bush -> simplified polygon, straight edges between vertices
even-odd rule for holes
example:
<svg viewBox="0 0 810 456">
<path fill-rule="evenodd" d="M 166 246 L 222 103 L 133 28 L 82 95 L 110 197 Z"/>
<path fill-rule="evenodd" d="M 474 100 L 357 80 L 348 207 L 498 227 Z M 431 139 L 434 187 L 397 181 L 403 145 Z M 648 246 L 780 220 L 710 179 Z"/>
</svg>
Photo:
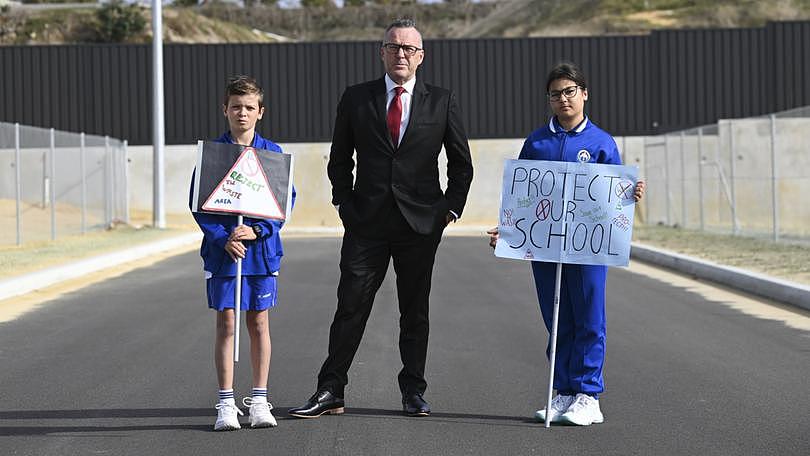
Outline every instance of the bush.
<svg viewBox="0 0 810 456">
<path fill-rule="evenodd" d="M 146 27 L 147 22 L 142 13 L 142 8 L 136 4 L 126 5 L 118 0 L 105 5 L 97 11 L 96 16 L 97 23 L 96 28 L 98 42 L 113 42 L 117 43 L 129 40 L 143 33 Z"/>
<path fill-rule="evenodd" d="M 21 4 L 31 4 L 54 3 L 63 4 L 66 3 L 94 3 L 98 0 L 21 0 Z"/>
<path fill-rule="evenodd" d="M 315 8 L 334 7 L 336 6 L 333 0 L 300 0 L 300 3 L 303 8 Z"/>
</svg>

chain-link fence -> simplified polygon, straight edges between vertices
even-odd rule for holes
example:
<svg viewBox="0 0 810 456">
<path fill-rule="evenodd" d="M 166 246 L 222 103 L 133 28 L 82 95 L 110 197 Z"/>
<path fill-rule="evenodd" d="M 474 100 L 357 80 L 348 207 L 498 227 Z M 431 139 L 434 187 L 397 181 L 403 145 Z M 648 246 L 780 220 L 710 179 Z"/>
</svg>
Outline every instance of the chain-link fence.
<svg viewBox="0 0 810 456">
<path fill-rule="evenodd" d="M 0 245 L 21 244 L 33 241 L 55 239 L 59 236 L 82 233 L 107 227 L 117 221 L 128 222 L 127 142 L 112 138 L 73 133 L 0 122 L 0 220 L 3 228 L 0 232 Z"/>
<path fill-rule="evenodd" d="M 646 138 L 644 142 L 643 173 L 649 182 L 647 196 L 644 201 L 645 222 L 688 228 L 756 236 L 768 236 L 776 240 L 783 238 L 810 239 L 810 206 L 804 200 L 810 192 L 810 106 L 754 118 L 720 120 L 717 124 Z"/>
</svg>

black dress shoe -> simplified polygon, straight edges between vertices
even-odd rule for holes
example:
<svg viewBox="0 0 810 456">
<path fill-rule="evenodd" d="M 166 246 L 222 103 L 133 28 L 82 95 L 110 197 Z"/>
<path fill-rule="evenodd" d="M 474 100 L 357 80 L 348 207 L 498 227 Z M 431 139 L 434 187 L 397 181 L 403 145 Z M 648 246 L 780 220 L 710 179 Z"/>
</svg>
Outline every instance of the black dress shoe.
<svg viewBox="0 0 810 456">
<path fill-rule="evenodd" d="M 430 412 L 430 408 L 429 406 L 420 393 L 411 393 L 403 395 L 402 399 L 403 409 L 404 413 L 409 416 L 429 416 Z"/>
<path fill-rule="evenodd" d="M 344 413 L 344 402 L 343 398 L 336 397 L 330 392 L 326 390 L 322 390 L 317 392 L 310 398 L 306 404 L 300 407 L 290 409 L 288 412 L 291 416 L 299 418 L 316 418 L 324 414 L 332 414 L 336 415 Z"/>
</svg>

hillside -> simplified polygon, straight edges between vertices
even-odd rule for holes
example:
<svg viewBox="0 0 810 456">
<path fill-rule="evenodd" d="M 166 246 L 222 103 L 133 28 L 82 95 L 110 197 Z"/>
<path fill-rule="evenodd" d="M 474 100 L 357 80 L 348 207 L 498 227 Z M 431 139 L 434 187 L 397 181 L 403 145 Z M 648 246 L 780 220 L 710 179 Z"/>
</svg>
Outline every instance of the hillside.
<svg viewBox="0 0 810 456">
<path fill-rule="evenodd" d="M 766 2 L 747 0 L 508 0 L 474 3 L 464 0 L 447 0 L 443 3 L 422 4 L 403 0 L 377 0 L 372 4 L 339 8 L 334 6 L 282 9 L 261 3 L 245 8 L 213 2 L 200 7 L 164 7 L 165 42 L 204 43 L 298 41 L 377 40 L 381 30 L 394 17 L 413 17 L 425 36 L 440 38 L 552 36 L 625 34 L 641 34 L 664 28 L 747 27 L 761 26 L 769 21 L 810 19 L 810 0 L 778 0 Z M 0 13 L 0 44 L 49 44 L 110 41 L 100 31 L 97 8 L 42 10 L 24 10 L 19 7 Z M 146 42 L 150 40 L 150 10 L 140 9 L 136 12 L 146 21 L 143 30 L 128 33 L 125 42 Z"/>
<path fill-rule="evenodd" d="M 100 24 L 96 16 L 96 8 L 82 8 L 78 9 L 61 9 L 46 11 L 18 11 L 12 10 L 0 16 L 0 44 L 59 44 L 89 42 L 110 42 L 99 35 Z M 275 42 L 281 40 L 271 34 L 245 27 L 243 24 L 229 22 L 204 15 L 192 8 L 165 8 L 163 11 L 164 41 L 170 43 L 221 43 L 244 42 Z M 123 42 L 136 43 L 151 42 L 151 10 L 141 8 L 138 13 L 144 20 L 144 31 L 132 34 Z"/>
</svg>

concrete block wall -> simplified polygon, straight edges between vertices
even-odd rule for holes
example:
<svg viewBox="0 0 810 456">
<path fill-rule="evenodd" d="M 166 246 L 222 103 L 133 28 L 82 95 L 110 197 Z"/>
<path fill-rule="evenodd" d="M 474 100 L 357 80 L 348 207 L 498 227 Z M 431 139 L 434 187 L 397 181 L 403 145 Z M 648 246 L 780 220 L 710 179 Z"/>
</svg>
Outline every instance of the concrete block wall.
<svg viewBox="0 0 810 456">
<path fill-rule="evenodd" d="M 733 232 L 736 217 L 738 234 L 763 235 L 773 232 L 775 216 L 780 234 L 798 237 L 810 237 L 810 205 L 802 204 L 803 196 L 810 192 L 810 118 L 776 118 L 775 123 L 775 164 L 771 152 L 771 122 L 769 118 L 723 120 L 707 129 L 698 148 L 698 137 L 695 130 L 680 134 L 633 139 L 634 146 L 626 149 L 625 163 L 638 162 L 650 185 L 642 207 L 650 223 L 661 223 L 696 229 L 703 227 L 707 230 Z M 776 177 L 774 191 L 774 172 Z"/>
<path fill-rule="evenodd" d="M 705 228 L 731 231 L 732 223 L 729 199 L 731 164 L 730 143 L 734 148 L 734 194 L 742 233 L 762 233 L 772 229 L 769 119 L 741 119 L 718 122 L 719 135 L 705 135 L 699 155 L 696 136 L 685 136 L 682 148 L 679 135 L 651 137 L 617 137 L 616 141 L 626 164 L 639 166 L 639 175 L 648 181 L 647 199 L 637 209 L 636 218 L 643 223 L 667 223 L 696 229 L 700 227 L 701 209 Z M 781 231 L 786 234 L 810 237 L 810 205 L 800 203 L 803 196 L 810 193 L 810 154 L 808 137 L 810 119 L 777 119 L 778 163 L 778 208 Z M 299 196 L 289 227 L 305 230 L 334 230 L 341 225 L 331 202 L 331 189 L 326 172 L 330 144 L 326 143 L 281 144 L 285 151 L 294 155 L 294 180 Z M 475 173 L 467 204 L 459 226 L 477 229 L 497 224 L 503 160 L 517 157 L 524 138 L 511 139 L 486 139 L 470 141 Z M 167 146 L 165 153 L 166 209 L 168 214 L 186 214 L 189 182 L 196 159 L 196 145 Z M 152 204 L 152 146 L 130 146 L 130 209 L 151 212 Z M 644 144 L 666 142 L 669 152 L 665 155 L 663 147 L 649 147 Z M 702 172 L 703 197 L 701 201 L 698 184 Z M 440 165 L 442 184 L 446 183 L 443 161 Z M 681 164 L 681 149 L 685 158 Z"/>
<path fill-rule="evenodd" d="M 326 172 L 330 143 L 294 143 L 281 145 L 284 151 L 294 156 L 294 180 L 298 193 L 297 201 L 289 227 L 310 230 L 333 230 L 341 225 L 331 202 L 331 187 Z M 497 223 L 504 160 L 516 158 L 523 144 L 523 138 L 517 139 L 490 139 L 469 141 L 475 173 L 465 210 L 459 225 L 474 228 L 493 226 Z M 184 214 L 188 212 L 188 193 L 191 176 L 196 160 L 196 145 L 178 145 L 165 147 L 165 210 L 170 214 Z M 130 209 L 141 211 L 152 211 L 152 158 L 153 150 L 151 146 L 130 146 Z M 618 138 L 617 142 L 620 148 L 627 147 L 630 164 L 643 165 L 643 138 Z M 446 185 L 446 163 L 443 153 L 440 157 L 440 178 L 442 185 Z"/>
</svg>

